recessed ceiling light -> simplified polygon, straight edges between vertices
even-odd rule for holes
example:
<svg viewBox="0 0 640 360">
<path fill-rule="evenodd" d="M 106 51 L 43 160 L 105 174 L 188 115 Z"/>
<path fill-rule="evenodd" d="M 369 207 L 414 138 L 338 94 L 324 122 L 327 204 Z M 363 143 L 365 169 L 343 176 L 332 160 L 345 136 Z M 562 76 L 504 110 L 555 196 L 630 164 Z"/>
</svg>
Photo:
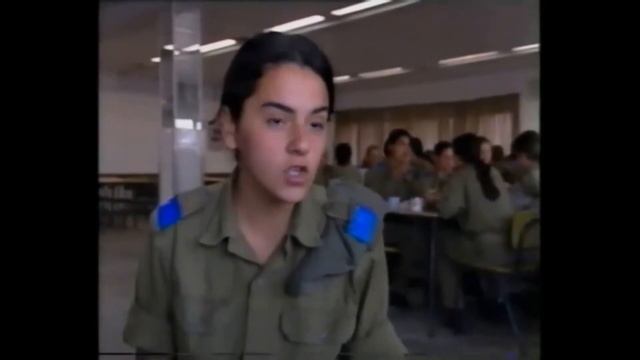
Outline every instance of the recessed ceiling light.
<svg viewBox="0 0 640 360">
<path fill-rule="evenodd" d="M 173 50 L 174 48 L 175 47 L 171 44 L 167 45 L 166 44 L 163 48 L 167 50 Z"/>
<path fill-rule="evenodd" d="M 151 62 L 158 63 L 161 61 L 160 57 L 153 57 L 155 58 L 151 58 Z"/>
<path fill-rule="evenodd" d="M 337 83 L 341 83 L 346 82 L 352 79 L 353 78 L 349 75 L 344 75 L 340 76 L 337 76 L 333 78 L 334 82 Z"/>
<path fill-rule="evenodd" d="M 403 74 L 410 71 L 409 69 L 406 69 L 402 67 L 394 67 L 396 68 L 391 68 L 362 73 L 358 75 L 359 77 L 367 79 L 387 76 Z"/>
<path fill-rule="evenodd" d="M 200 44 L 195 44 L 188 47 L 184 48 L 183 47 L 183 51 L 187 52 L 198 51 L 200 48 Z"/>
<path fill-rule="evenodd" d="M 200 52 L 203 53 L 209 52 L 234 45 L 237 44 L 237 41 L 233 39 L 224 39 L 226 40 L 222 40 L 215 42 L 199 46 Z"/>
<path fill-rule="evenodd" d="M 331 14 L 335 16 L 341 16 L 353 13 L 367 9 L 384 4 L 389 3 L 391 0 L 368 0 L 370 1 L 365 1 L 352 5 L 346 7 L 331 11 Z"/>
<path fill-rule="evenodd" d="M 522 46 L 512 48 L 512 52 L 519 53 L 530 53 L 539 51 L 539 44 L 532 44 L 528 45 Z"/>
<path fill-rule="evenodd" d="M 442 66 L 453 66 L 466 64 L 470 63 L 490 60 L 499 58 L 505 56 L 496 51 L 490 51 L 492 52 L 487 52 L 475 54 L 452 58 L 441 60 L 437 63 Z"/>
<path fill-rule="evenodd" d="M 277 32 L 284 32 L 300 28 L 321 22 L 325 20 L 325 17 L 318 15 L 315 15 L 296 20 L 286 23 L 270 28 L 264 30 L 264 32 L 274 31 Z"/>
</svg>

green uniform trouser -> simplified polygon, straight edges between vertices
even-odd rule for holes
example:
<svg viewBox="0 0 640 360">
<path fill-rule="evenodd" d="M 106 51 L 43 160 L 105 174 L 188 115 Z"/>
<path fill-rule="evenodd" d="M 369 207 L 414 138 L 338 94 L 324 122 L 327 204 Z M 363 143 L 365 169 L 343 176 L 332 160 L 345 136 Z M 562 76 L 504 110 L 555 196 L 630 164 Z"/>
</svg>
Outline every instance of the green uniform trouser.
<svg viewBox="0 0 640 360">
<path fill-rule="evenodd" d="M 451 309 L 456 308 L 460 309 L 464 307 L 464 302 L 461 281 L 463 267 L 460 263 L 466 264 L 471 263 L 480 266 L 498 266 L 507 264 L 512 258 L 512 253 L 508 247 L 506 235 L 488 233 L 472 236 L 458 230 L 444 229 L 439 233 L 440 252 L 438 256 L 438 278 L 441 289 L 441 299 L 444 307 Z"/>
</svg>

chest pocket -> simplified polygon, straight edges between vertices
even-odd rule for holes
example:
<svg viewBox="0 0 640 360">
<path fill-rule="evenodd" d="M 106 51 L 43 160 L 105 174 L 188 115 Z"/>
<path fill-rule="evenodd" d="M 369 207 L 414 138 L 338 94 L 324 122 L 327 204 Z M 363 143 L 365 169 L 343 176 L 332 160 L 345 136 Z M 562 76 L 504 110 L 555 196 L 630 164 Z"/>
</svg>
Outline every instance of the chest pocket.
<svg viewBox="0 0 640 360">
<path fill-rule="evenodd" d="M 207 336 L 219 333 L 221 325 L 224 325 L 230 321 L 228 314 L 232 313 L 231 309 L 231 305 L 228 301 L 217 299 L 208 299 L 203 297 L 189 296 L 180 296 L 176 298 L 175 314 L 175 318 L 179 327 L 186 335 L 193 336 Z"/>
<path fill-rule="evenodd" d="M 348 284 L 348 276 L 340 276 L 325 280 L 318 291 L 295 298 L 290 298 L 285 304 L 280 317 L 280 327 L 284 337 L 288 341 L 293 343 L 315 345 L 338 345 L 346 343 L 353 335 L 356 327 L 357 311 L 357 305 Z"/>
</svg>

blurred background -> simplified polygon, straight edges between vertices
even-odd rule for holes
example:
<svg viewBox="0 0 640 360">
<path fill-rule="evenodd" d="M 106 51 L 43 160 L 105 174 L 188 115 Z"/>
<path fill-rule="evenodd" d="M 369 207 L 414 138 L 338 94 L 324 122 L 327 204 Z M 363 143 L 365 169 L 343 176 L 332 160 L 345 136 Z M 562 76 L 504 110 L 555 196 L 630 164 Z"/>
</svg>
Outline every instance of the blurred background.
<svg viewBox="0 0 640 360">
<path fill-rule="evenodd" d="M 390 130 L 402 127 L 421 140 L 425 150 L 432 149 L 437 142 L 471 131 L 508 150 L 515 136 L 527 130 L 539 131 L 539 1 L 530 0 L 460 1 L 270 1 L 266 2 L 244 1 L 186 2 L 102 1 L 100 5 L 99 162 L 101 228 L 100 237 L 100 352 L 105 353 L 126 353 L 132 350 L 121 341 L 125 318 L 132 298 L 137 257 L 148 234 L 147 221 L 150 211 L 164 198 L 200 183 L 212 184 L 227 177 L 234 166 L 233 156 L 221 148 L 214 121 L 224 73 L 242 40 L 267 29 L 307 35 L 325 51 L 334 66 L 337 108 L 328 154 L 332 155 L 334 143 L 349 143 L 352 149 L 351 164 L 360 164 L 369 145 L 382 145 Z M 529 350 L 526 356 L 536 356 L 539 340 L 538 315 L 530 297 L 520 301 L 524 340 L 515 334 L 507 316 L 489 321 L 478 318 L 471 333 L 457 337 L 438 325 L 430 335 L 427 299 L 419 290 L 409 306 L 392 306 L 389 313 L 401 337 L 412 353 L 445 359 L 514 359 L 523 340 Z"/>
</svg>

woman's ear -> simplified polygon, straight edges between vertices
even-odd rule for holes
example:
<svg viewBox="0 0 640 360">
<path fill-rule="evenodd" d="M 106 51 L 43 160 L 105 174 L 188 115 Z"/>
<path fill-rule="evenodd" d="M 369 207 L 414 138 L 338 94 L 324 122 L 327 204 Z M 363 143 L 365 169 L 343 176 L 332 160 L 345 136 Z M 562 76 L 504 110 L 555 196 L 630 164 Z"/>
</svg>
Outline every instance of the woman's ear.
<svg viewBox="0 0 640 360">
<path fill-rule="evenodd" d="M 228 108 L 224 105 L 219 111 L 217 120 L 221 122 L 222 131 L 222 135 L 223 141 L 226 147 L 231 150 L 237 150 L 237 141 L 236 137 L 237 129 L 236 125 L 232 118 Z"/>
</svg>

